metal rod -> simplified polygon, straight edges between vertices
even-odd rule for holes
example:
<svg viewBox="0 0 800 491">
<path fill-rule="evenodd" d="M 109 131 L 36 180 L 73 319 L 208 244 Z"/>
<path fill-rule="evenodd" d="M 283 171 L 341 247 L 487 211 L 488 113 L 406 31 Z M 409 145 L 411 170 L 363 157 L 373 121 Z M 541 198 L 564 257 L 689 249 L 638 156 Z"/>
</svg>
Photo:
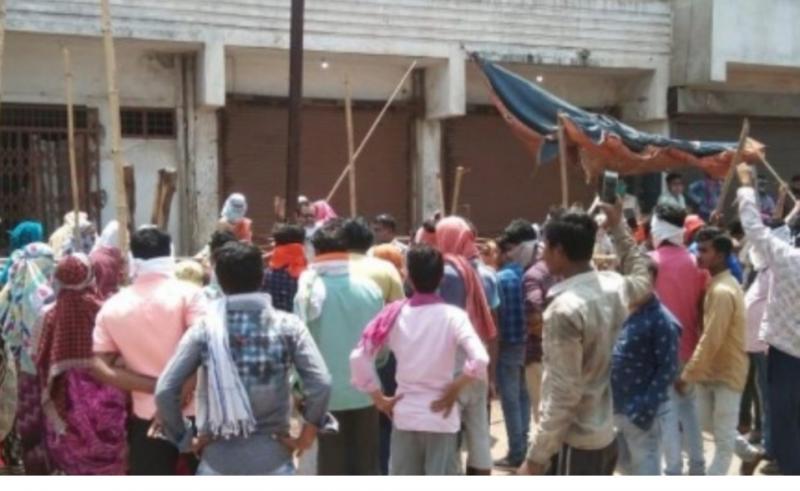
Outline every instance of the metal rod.
<svg viewBox="0 0 800 491">
<path fill-rule="evenodd" d="M 400 91 L 405 81 L 417 65 L 417 61 L 414 60 L 407 70 L 371 126 L 355 152 L 352 159 L 353 165 L 359 156 L 386 112 Z M 330 201 L 349 172 L 350 166 L 349 162 L 337 179 L 328 195 L 325 200 Z"/>
<path fill-rule="evenodd" d="M 287 206 L 296 208 L 299 190 L 301 151 L 302 109 L 303 61 L 304 7 L 304 0 L 292 0 L 291 4 L 289 94 L 287 166 L 286 171 L 286 188 L 285 192 Z"/>
</svg>

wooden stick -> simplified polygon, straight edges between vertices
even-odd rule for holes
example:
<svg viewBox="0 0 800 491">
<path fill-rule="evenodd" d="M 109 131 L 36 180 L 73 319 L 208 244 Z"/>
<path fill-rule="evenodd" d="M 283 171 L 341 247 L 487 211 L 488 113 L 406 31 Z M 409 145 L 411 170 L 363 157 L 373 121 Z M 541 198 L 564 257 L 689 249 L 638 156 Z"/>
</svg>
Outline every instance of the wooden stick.
<svg viewBox="0 0 800 491">
<path fill-rule="evenodd" d="M 154 194 L 154 200 L 151 212 L 151 216 L 150 223 L 158 227 L 159 221 L 159 212 L 161 204 L 163 192 L 164 182 L 164 169 L 159 169 L 157 173 L 157 181 Z"/>
<path fill-rule="evenodd" d="M 356 180 L 356 171 L 354 159 L 354 132 L 352 110 L 352 98 L 351 87 L 348 76 L 345 81 L 346 94 L 345 103 L 345 111 L 348 151 L 349 183 L 350 207 L 350 213 L 352 217 L 356 217 L 357 211 Z"/>
<path fill-rule="evenodd" d="M 352 160 L 354 164 L 388 109 L 402 88 L 405 81 L 417 65 L 416 59 L 411 64 L 399 82 L 363 139 L 354 154 Z M 349 172 L 351 164 L 348 164 L 337 179 L 325 200 L 330 201 Z"/>
<path fill-rule="evenodd" d="M 558 117 L 558 134 L 559 156 L 560 171 L 561 185 L 562 205 L 566 209 L 569 205 L 569 192 L 567 171 L 566 138 L 565 140 L 564 122 L 563 120 L 564 116 L 562 112 L 559 112 Z"/>
<path fill-rule="evenodd" d="M 121 147 L 121 129 L 119 96 L 116 77 L 116 64 L 113 40 L 111 29 L 111 18 L 109 0 L 100 0 L 102 21 L 102 30 L 104 41 L 104 46 L 109 109 L 110 113 L 111 147 L 111 156 L 113 161 L 115 177 L 117 218 L 119 225 L 119 243 L 123 258 L 127 257 L 129 225 L 128 207 L 125 183 L 124 159 Z"/>
<path fill-rule="evenodd" d="M 77 243 L 80 237 L 79 198 L 79 189 L 75 145 L 74 117 L 73 100 L 73 77 L 71 67 L 71 62 L 70 51 L 66 46 L 62 46 L 64 65 L 67 119 L 68 155 L 70 170 L 71 191 L 74 216 L 74 221 L 73 242 Z"/>
<path fill-rule="evenodd" d="M 159 176 L 160 201 L 158 207 L 157 214 L 156 226 L 166 231 L 168 228 L 171 211 L 172 201 L 176 190 L 177 178 L 177 171 L 174 169 L 159 169 Z"/>
<path fill-rule="evenodd" d="M 126 165 L 123 169 L 124 183 L 127 201 L 128 223 L 131 231 L 135 226 L 136 196 L 136 188 L 134 168 L 130 165 Z"/>
<path fill-rule="evenodd" d="M 780 176 L 771 165 L 763 156 L 759 155 L 759 159 L 780 185 L 785 187 L 787 191 L 787 196 L 789 197 L 796 203 L 798 202 L 798 198 L 793 192 L 790 187 Z"/>
<path fill-rule="evenodd" d="M 451 215 L 458 215 L 458 205 L 460 196 L 462 181 L 464 175 L 466 171 L 463 166 L 458 166 L 456 169 L 456 174 L 455 178 L 453 194 L 451 204 Z"/>
<path fill-rule="evenodd" d="M 713 216 L 718 215 L 723 211 L 725 200 L 731 186 L 737 167 L 741 160 L 744 149 L 749 132 L 749 120 L 744 118 L 740 135 L 737 147 L 731 163 L 731 165 L 722 187 L 717 205 L 712 215 Z"/>
</svg>

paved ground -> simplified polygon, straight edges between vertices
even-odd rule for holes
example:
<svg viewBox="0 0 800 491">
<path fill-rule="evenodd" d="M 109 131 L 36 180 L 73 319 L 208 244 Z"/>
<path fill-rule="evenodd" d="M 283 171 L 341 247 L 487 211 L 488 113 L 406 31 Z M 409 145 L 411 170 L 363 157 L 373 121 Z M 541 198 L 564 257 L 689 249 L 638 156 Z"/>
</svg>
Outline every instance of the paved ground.
<svg viewBox="0 0 800 491">
<path fill-rule="evenodd" d="M 505 456 L 508 448 L 502 412 L 498 401 L 494 401 L 492 405 L 491 415 L 492 454 L 494 459 L 499 459 Z M 316 446 L 299 461 L 298 474 L 307 475 L 311 475 L 315 474 L 316 460 Z M 714 445 L 710 434 L 704 434 L 706 461 L 709 462 L 713 455 Z M 733 475 L 738 475 L 741 461 L 735 456 L 728 474 Z M 493 469 L 493 475 L 508 475 L 511 470 L 501 469 Z"/>
</svg>

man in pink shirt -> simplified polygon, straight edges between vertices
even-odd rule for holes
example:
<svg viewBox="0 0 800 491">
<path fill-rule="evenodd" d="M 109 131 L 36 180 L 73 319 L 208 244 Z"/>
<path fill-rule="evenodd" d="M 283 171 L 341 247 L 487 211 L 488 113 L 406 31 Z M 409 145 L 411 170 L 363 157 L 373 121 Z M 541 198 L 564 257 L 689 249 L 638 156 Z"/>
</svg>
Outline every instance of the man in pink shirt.
<svg viewBox="0 0 800 491">
<path fill-rule="evenodd" d="M 457 450 L 457 435 L 460 425 L 459 410 L 454 408 L 461 390 L 475 379 L 485 380 L 489 356 L 464 311 L 446 304 L 436 293 L 444 273 L 444 262 L 441 253 L 427 245 L 412 247 L 407 256 L 408 271 L 415 292 L 411 299 L 391 303 L 367 326 L 360 342 L 350 357 L 352 383 L 356 388 L 371 395 L 376 407 L 392 419 L 394 428 L 391 442 L 390 475 L 444 475 L 457 473 L 458 469 L 453 466 Z M 383 348 L 393 351 L 397 361 L 396 379 L 398 384 L 396 395 L 391 398 L 383 394 L 374 366 L 375 358 Z M 466 355 L 462 374 L 454 379 L 456 354 L 460 348 Z"/>
<path fill-rule="evenodd" d="M 129 458 L 129 473 L 135 475 L 167 475 L 175 473 L 179 450 L 164 439 L 149 438 L 148 432 L 156 415 L 156 408 L 153 394 L 157 379 L 172 356 L 184 332 L 203 315 L 204 299 L 201 289 L 173 277 L 174 260 L 171 256 L 171 237 L 155 228 L 146 228 L 138 231 L 131 238 L 130 247 L 134 260 L 133 269 L 135 277 L 132 284 L 109 299 L 98 313 L 93 334 L 93 349 L 95 353 L 94 373 L 103 382 L 131 392 L 133 405 L 128 425 Z M 190 401 L 193 384 L 189 383 L 185 389 L 186 401 Z M 187 403 L 186 409 L 189 414 L 192 409 Z"/>
<path fill-rule="evenodd" d="M 698 342 L 700 333 L 699 329 L 701 306 L 709 274 L 698 268 L 694 257 L 683 244 L 686 210 L 670 204 L 661 204 L 656 207 L 651 224 L 651 233 L 655 249 L 650 255 L 658 266 L 659 273 L 655 283 L 655 290 L 663 304 L 680 322 L 682 329 L 679 347 L 679 358 L 681 369 L 691 357 Z M 683 473 L 682 440 L 686 442 L 689 459 L 689 474 L 694 475 L 705 475 L 705 469 L 702 436 L 693 387 L 686 387 L 680 392 L 674 388 L 670 390 L 670 409 L 663 417 L 664 439 L 663 443 L 667 475 L 679 475 Z"/>
</svg>

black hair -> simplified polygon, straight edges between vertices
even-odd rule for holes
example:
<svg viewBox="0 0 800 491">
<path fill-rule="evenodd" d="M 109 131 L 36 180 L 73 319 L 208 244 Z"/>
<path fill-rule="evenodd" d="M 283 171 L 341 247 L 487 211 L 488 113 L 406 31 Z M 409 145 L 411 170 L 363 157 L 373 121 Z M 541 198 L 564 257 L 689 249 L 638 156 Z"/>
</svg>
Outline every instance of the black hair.
<svg viewBox="0 0 800 491">
<path fill-rule="evenodd" d="M 317 230 L 312 237 L 311 241 L 317 255 L 321 254 L 337 252 L 347 252 L 347 246 L 344 235 L 344 219 L 340 218 L 335 218 L 328 221 Z"/>
<path fill-rule="evenodd" d="M 215 273 L 220 286 L 226 295 L 254 292 L 259 290 L 262 284 L 264 271 L 263 266 L 262 252 L 257 246 L 238 241 L 225 243 L 215 254 Z"/>
<path fill-rule="evenodd" d="M 276 245 L 301 244 L 305 242 L 305 230 L 302 226 L 294 224 L 278 223 L 273 229 L 273 235 Z"/>
<path fill-rule="evenodd" d="M 674 181 L 678 179 L 682 179 L 682 175 L 680 173 L 674 172 L 670 172 L 672 173 L 668 173 L 666 177 L 666 181 L 668 185 L 670 184 Z"/>
<path fill-rule="evenodd" d="M 657 205 L 655 209 L 655 213 L 658 219 L 680 228 L 683 228 L 687 215 L 687 210 L 672 204 L 663 203 Z"/>
<path fill-rule="evenodd" d="M 395 219 L 392 215 L 384 213 L 379 215 L 375 218 L 373 223 L 378 224 L 384 227 L 389 229 L 393 232 L 397 231 L 396 230 L 397 224 Z"/>
<path fill-rule="evenodd" d="M 519 242 L 515 242 L 505 233 L 493 240 L 496 244 L 499 251 L 505 253 L 511 250 L 515 246 L 519 244 Z"/>
<path fill-rule="evenodd" d="M 435 233 L 436 231 L 436 221 L 433 219 L 424 220 L 421 226 L 426 232 L 431 233 Z"/>
<path fill-rule="evenodd" d="M 436 291 L 439 286 L 444 273 L 444 262 L 442 254 L 436 249 L 425 244 L 412 245 L 407 254 L 407 267 L 410 279 L 415 290 L 420 293 L 432 293 Z"/>
<path fill-rule="evenodd" d="M 343 232 L 347 250 L 358 252 L 366 253 L 374 242 L 374 235 L 367 222 L 363 217 L 355 217 L 344 222 L 343 228 Z"/>
<path fill-rule="evenodd" d="M 209 249 L 212 256 L 219 249 L 226 244 L 230 242 L 234 242 L 238 240 L 236 236 L 232 232 L 225 230 L 227 231 L 216 231 L 213 233 L 209 242 Z"/>
<path fill-rule="evenodd" d="M 730 222 L 727 227 L 728 233 L 732 236 L 744 236 L 745 234 L 741 221 L 737 219 Z"/>
<path fill-rule="evenodd" d="M 592 260 L 598 226 L 592 217 L 583 211 L 570 210 L 558 218 L 552 219 L 545 225 L 544 236 L 549 248 L 560 246 L 567 258 L 574 262 Z"/>
<path fill-rule="evenodd" d="M 722 230 L 717 227 L 711 226 L 706 226 L 699 230 L 695 236 L 695 240 L 697 243 L 706 242 L 710 242 L 713 248 L 718 252 L 726 256 L 730 254 L 733 250 L 733 243 L 730 237 L 725 234 Z"/>
<path fill-rule="evenodd" d="M 169 234 L 155 227 L 146 227 L 138 230 L 131 236 L 130 243 L 130 250 L 134 258 L 144 260 L 167 256 L 171 256 L 171 238 Z"/>
<path fill-rule="evenodd" d="M 527 220 L 520 218 L 511 221 L 509 225 L 505 229 L 503 235 L 511 244 L 518 244 L 529 241 L 538 239 L 536 231 L 533 227 L 533 224 Z"/>
</svg>

